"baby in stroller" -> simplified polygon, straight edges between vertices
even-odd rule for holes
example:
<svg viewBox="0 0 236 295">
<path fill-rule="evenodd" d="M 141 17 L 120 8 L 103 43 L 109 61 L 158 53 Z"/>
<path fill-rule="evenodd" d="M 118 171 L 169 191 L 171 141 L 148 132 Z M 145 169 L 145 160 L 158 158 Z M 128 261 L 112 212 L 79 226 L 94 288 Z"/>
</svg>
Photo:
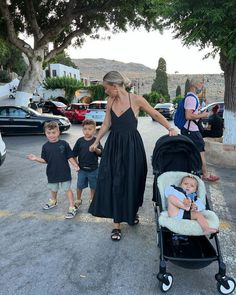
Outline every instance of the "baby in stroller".
<svg viewBox="0 0 236 295">
<path fill-rule="evenodd" d="M 183 219 L 196 220 L 202 228 L 204 235 L 212 234 L 218 232 L 218 229 L 216 228 L 209 227 L 209 225 L 206 218 L 202 215 L 201 211 L 205 210 L 205 206 L 201 199 L 197 198 L 198 181 L 191 175 L 187 175 L 182 178 L 179 187 L 174 185 L 170 185 L 165 188 L 165 196 L 167 197 L 168 205 L 168 216 L 178 219 Z"/>
</svg>

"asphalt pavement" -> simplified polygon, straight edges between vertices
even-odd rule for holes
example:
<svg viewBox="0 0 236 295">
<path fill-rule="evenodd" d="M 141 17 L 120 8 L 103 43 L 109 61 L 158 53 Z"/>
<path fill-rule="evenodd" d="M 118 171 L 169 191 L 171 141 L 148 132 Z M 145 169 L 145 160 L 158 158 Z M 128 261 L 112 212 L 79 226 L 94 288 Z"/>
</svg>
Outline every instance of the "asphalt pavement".
<svg viewBox="0 0 236 295">
<path fill-rule="evenodd" d="M 149 117 L 139 118 L 139 129 L 144 142 L 148 161 L 148 174 L 143 207 L 140 210 L 140 224 L 133 227 L 122 224 L 122 241 L 113 243 L 110 238 L 112 223 L 110 219 L 102 219 L 93 217 L 87 213 L 89 203 L 88 190 L 83 193 L 83 203 L 76 218 L 72 220 L 63 220 L 68 205 L 64 194 L 60 191 L 58 206 L 46 212 L 42 210 L 42 205 L 48 200 L 48 190 L 46 184 L 45 165 L 32 162 L 26 159 L 26 155 L 32 152 L 40 155 L 41 147 L 45 140 L 44 135 L 30 136 L 3 136 L 7 147 L 7 157 L 4 165 L 0 167 L 0 232 L 1 244 L 0 267 L 1 271 L 0 282 L 0 295 L 63 295 L 67 294 L 92 295 L 148 295 L 161 294 L 156 277 L 159 269 L 159 253 L 153 207 L 151 203 L 153 179 L 151 163 L 151 156 L 156 140 L 167 132 L 157 123 L 152 121 Z M 236 279 L 236 248 L 235 213 L 236 209 L 235 194 L 236 186 L 235 182 L 236 168 L 232 169 L 209 166 L 211 172 L 220 176 L 221 180 L 214 184 L 206 184 L 210 201 L 221 222 L 221 230 L 219 236 L 223 258 L 227 266 L 227 274 Z M 214 276 L 218 271 L 218 266 L 215 262 L 205 268 L 198 270 L 183 269 L 168 262 L 168 270 L 174 277 L 173 285 L 168 294 L 214 295 L 218 293 Z M 73 125 L 71 129 L 61 137 L 66 140 L 73 146 L 77 138 L 82 136 L 81 125 Z M 76 172 L 73 170 L 73 189 L 76 189 Z"/>
</svg>

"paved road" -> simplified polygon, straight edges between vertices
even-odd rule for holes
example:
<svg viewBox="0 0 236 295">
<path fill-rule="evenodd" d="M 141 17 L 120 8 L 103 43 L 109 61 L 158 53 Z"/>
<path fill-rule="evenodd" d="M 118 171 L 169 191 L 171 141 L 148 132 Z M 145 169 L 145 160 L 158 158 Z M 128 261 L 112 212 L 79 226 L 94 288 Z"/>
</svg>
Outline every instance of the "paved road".
<svg viewBox="0 0 236 295">
<path fill-rule="evenodd" d="M 0 282 L 0 295 L 63 295 L 68 294 L 75 295 L 139 295 L 143 294 L 148 295 L 161 294 L 156 277 L 159 265 L 159 252 L 157 247 L 154 215 L 151 201 L 153 179 L 150 159 L 155 142 L 165 131 L 159 124 L 154 122 L 149 118 L 139 118 L 139 128 L 145 144 L 149 168 L 145 194 L 144 204 L 140 211 L 141 222 L 136 228 L 124 224 L 122 229 L 123 237 L 119 243 L 115 243 L 110 240 L 111 221 L 92 217 L 87 213 L 88 203 L 88 190 L 84 192 L 82 208 L 74 220 L 64 220 L 63 216 L 67 209 L 67 202 L 64 195 L 60 193 L 58 206 L 50 211 L 45 212 L 40 208 L 48 198 L 48 191 L 46 185 L 45 166 L 25 160 L 26 155 L 31 152 L 39 154 L 45 140 L 44 136 L 12 136 L 4 137 L 7 147 L 7 156 L 6 161 L 0 169 L 0 232 L 1 244 L 0 267 L 1 271 Z M 220 183 L 207 186 L 214 208 L 221 220 L 221 227 L 220 240 L 224 259 L 227 264 L 228 274 L 235 278 L 236 261 L 235 256 L 236 251 L 235 214 L 235 180 L 236 170 L 221 169 L 216 167 L 210 167 L 211 171 L 220 175 L 222 179 Z M 218 270 L 218 263 L 213 263 L 205 269 L 190 271 L 168 263 L 168 270 L 174 277 L 173 288 L 167 293 L 172 294 L 217 295 L 216 284 L 214 277 Z M 74 125 L 62 138 L 68 140 L 72 147 L 78 137 L 82 136 L 81 125 Z M 76 173 L 73 172 L 74 190 L 76 181 Z"/>
</svg>

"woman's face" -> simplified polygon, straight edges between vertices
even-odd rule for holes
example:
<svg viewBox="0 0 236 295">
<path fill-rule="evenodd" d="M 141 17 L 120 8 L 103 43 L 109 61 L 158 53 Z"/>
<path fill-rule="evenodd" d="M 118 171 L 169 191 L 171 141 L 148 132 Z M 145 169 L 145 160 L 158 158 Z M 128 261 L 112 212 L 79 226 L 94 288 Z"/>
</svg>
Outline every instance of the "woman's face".
<svg viewBox="0 0 236 295">
<path fill-rule="evenodd" d="M 108 84 L 110 83 L 104 82 L 103 81 L 103 86 L 105 90 L 105 93 L 110 97 L 116 97 L 118 93 L 117 87 L 119 87 L 116 84 L 112 85 Z"/>
</svg>

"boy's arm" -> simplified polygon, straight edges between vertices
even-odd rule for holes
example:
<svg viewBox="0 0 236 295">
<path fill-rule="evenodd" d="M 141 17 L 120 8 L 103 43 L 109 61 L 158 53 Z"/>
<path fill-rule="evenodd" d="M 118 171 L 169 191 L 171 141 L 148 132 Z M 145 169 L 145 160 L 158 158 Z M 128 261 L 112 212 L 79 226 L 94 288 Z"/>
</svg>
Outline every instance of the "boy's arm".
<svg viewBox="0 0 236 295">
<path fill-rule="evenodd" d="M 72 165 L 75 169 L 76 171 L 80 170 L 80 169 L 76 160 L 74 160 L 76 159 L 72 157 L 67 160 L 72 164 Z"/>
<path fill-rule="evenodd" d="M 46 164 L 47 163 L 43 158 L 39 157 L 37 157 L 37 156 L 33 154 L 29 154 L 28 156 L 27 154 L 27 159 L 31 160 L 32 161 L 36 161 L 37 162 Z"/>
</svg>

